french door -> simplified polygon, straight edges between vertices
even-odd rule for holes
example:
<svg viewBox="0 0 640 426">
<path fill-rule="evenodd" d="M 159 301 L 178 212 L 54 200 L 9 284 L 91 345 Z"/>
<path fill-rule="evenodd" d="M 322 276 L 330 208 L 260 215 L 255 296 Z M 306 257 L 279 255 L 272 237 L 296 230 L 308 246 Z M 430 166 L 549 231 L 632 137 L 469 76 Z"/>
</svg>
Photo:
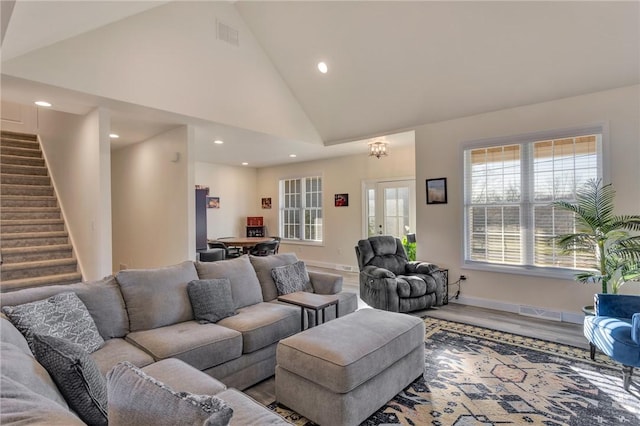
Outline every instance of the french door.
<svg viewBox="0 0 640 426">
<path fill-rule="evenodd" d="M 364 210 L 364 225 L 363 234 L 365 238 L 374 235 L 392 235 L 400 238 L 408 232 L 415 232 L 415 180 L 404 180 L 368 181 L 363 184 Z"/>
</svg>

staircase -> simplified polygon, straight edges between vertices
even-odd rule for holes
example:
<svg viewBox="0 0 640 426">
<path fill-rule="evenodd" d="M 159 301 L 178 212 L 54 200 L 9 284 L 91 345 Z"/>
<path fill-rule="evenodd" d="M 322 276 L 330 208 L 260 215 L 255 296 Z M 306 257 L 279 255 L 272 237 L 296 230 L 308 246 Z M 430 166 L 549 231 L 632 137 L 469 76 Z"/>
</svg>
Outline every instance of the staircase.
<svg viewBox="0 0 640 426">
<path fill-rule="evenodd" d="M 61 212 L 36 135 L 32 135 L 2 131 L 0 135 L 0 251 L 2 262 L 0 269 L 0 292 L 30 287 L 77 282 L 82 280 Z"/>
</svg>

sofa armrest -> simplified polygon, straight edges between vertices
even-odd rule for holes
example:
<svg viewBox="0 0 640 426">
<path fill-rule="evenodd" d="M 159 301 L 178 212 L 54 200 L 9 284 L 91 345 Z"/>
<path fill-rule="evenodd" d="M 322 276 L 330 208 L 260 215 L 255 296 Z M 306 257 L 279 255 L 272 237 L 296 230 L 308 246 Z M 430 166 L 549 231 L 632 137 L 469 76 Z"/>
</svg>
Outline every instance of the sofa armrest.
<svg viewBox="0 0 640 426">
<path fill-rule="evenodd" d="M 636 295 L 599 294 L 595 294 L 594 299 L 595 314 L 598 316 L 604 316 L 629 319 L 636 313 L 640 312 L 640 296 Z"/>
<path fill-rule="evenodd" d="M 432 263 L 419 261 L 410 261 L 405 265 L 405 269 L 406 273 L 413 274 L 423 274 L 428 275 L 435 271 L 439 270 L 439 266 Z"/>
<path fill-rule="evenodd" d="M 323 272 L 309 271 L 308 273 L 310 278 L 311 284 L 315 293 L 320 294 L 336 294 L 342 292 L 343 278 L 341 275 Z"/>
<path fill-rule="evenodd" d="M 396 275 L 386 269 L 373 266 L 367 266 L 360 271 L 359 277 L 360 291 L 360 296 L 363 301 L 373 308 L 396 312 L 399 312 L 399 299 Z"/>
<path fill-rule="evenodd" d="M 636 344 L 640 346 L 640 313 L 635 313 L 632 317 L 632 322 L 631 335 L 632 339 Z"/>
<path fill-rule="evenodd" d="M 361 273 L 375 279 L 376 278 L 396 278 L 395 274 L 389 270 L 382 268 L 376 266 L 370 265 L 364 267 L 361 271 Z"/>
</svg>

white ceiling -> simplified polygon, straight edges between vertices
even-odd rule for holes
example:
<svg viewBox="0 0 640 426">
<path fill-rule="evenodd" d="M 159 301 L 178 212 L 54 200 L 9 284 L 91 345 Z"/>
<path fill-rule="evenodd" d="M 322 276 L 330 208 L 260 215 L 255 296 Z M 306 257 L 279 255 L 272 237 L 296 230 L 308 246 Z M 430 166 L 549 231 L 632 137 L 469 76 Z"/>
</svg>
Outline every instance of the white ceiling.
<svg viewBox="0 0 640 426">
<path fill-rule="evenodd" d="M 123 136 L 119 144 L 138 142 L 179 124 L 194 124 L 198 145 L 222 136 L 228 143 L 213 152 L 210 145 L 199 147 L 198 158 L 231 164 L 247 161 L 255 167 L 366 151 L 366 138 L 409 130 L 423 124 L 640 83 L 640 2 L 397 2 L 322 1 L 318 2 L 237 2 L 233 4 L 322 138 L 326 146 L 282 139 L 277 137 L 52 87 L 13 77 L 2 75 L 2 99 L 26 103 L 36 95 L 53 96 L 57 109 L 81 114 L 99 105 L 112 110 L 112 128 Z M 162 1 L 35 1 L 17 0 L 2 46 L 2 62 L 166 3 Z M 387 137 L 391 144 L 412 144 L 411 133 Z M 314 67 L 321 59 L 329 64 L 329 73 L 321 76 Z M 290 152 L 299 156 L 289 160 Z"/>
</svg>

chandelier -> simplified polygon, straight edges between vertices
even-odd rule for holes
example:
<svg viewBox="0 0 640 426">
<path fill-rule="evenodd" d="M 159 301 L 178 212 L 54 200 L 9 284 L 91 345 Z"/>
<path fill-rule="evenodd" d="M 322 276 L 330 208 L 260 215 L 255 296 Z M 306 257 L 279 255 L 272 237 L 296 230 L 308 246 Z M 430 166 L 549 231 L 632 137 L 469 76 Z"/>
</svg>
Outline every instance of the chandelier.
<svg viewBox="0 0 640 426">
<path fill-rule="evenodd" d="M 388 143 L 383 141 L 368 142 L 369 150 L 369 156 L 378 158 L 388 155 L 388 151 L 387 147 Z"/>
</svg>

